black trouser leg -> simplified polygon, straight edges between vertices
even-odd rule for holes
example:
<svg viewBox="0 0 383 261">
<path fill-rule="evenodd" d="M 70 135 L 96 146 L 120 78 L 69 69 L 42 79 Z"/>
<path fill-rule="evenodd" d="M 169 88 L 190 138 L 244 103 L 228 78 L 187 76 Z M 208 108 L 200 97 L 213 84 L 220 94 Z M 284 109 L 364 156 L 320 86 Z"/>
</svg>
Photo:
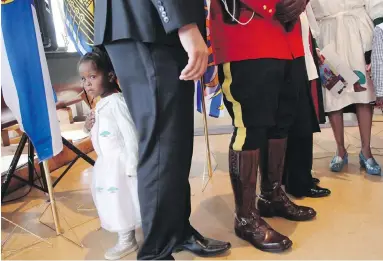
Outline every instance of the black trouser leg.
<svg viewBox="0 0 383 261">
<path fill-rule="evenodd" d="M 233 121 L 234 131 L 230 146 L 230 149 L 237 151 L 252 151 L 261 148 L 267 141 L 267 129 L 276 124 L 275 119 L 276 112 L 278 108 L 279 93 L 283 86 L 284 80 L 285 68 L 288 61 L 273 59 L 257 59 L 255 60 L 247 60 L 222 64 L 219 67 L 219 76 L 223 89 L 225 105 Z"/>
<path fill-rule="evenodd" d="M 167 46 L 155 44 L 146 44 L 139 42 L 126 40 L 105 45 L 113 64 L 127 103 L 130 110 L 139 135 L 138 189 L 144 236 L 144 242 L 138 254 L 138 259 L 142 260 L 157 259 L 173 259 L 171 255 L 174 247 L 182 242 L 187 237 L 191 230 L 189 222 L 190 208 L 190 189 L 188 180 L 192 156 L 193 144 L 193 108 L 194 86 L 193 82 L 180 81 L 179 76 L 181 71 L 187 63 L 187 56 L 181 47 Z"/>
<path fill-rule="evenodd" d="M 285 64 L 282 79 L 278 89 L 278 106 L 275 113 L 275 124 L 267 130 L 267 136 L 270 143 L 275 143 L 279 140 L 284 143 L 295 122 L 297 111 L 299 108 L 298 100 L 299 102 L 300 89 L 304 87 L 306 83 L 305 64 L 304 57 L 291 61 L 286 61 Z M 261 150 L 261 166 L 263 166 L 263 172 L 268 172 L 268 166 L 274 166 L 278 164 L 285 164 L 285 156 L 281 157 L 284 159 L 280 162 L 268 162 L 273 159 L 269 155 L 269 144 L 266 144 Z M 263 173 L 263 180 L 266 182 L 262 183 L 265 191 L 270 190 L 271 187 L 277 187 L 267 179 L 267 173 Z M 283 177 L 273 178 L 285 184 L 286 179 L 286 175 L 283 175 L 283 169 L 281 172 L 277 172 Z M 286 144 L 282 147 L 286 148 Z M 281 151 L 277 151 L 278 154 Z M 278 160 L 278 157 L 274 158 Z M 286 150 L 288 155 L 287 148 Z"/>
<path fill-rule="evenodd" d="M 313 161 L 313 136 L 301 137 L 292 135 L 288 137 L 287 148 L 285 163 L 285 171 L 284 175 L 286 192 L 287 192 L 297 197 L 305 196 L 309 190 L 312 186 L 312 177 L 311 172 Z"/>
<path fill-rule="evenodd" d="M 295 196 L 300 197 L 306 195 L 308 191 L 312 188 L 312 177 L 311 173 L 313 161 L 313 132 L 316 132 L 320 130 L 311 94 L 311 87 L 308 81 L 306 74 L 301 72 L 298 74 L 295 72 L 296 83 L 299 88 L 299 93 L 296 110 L 293 123 L 289 130 L 289 132 L 285 162 L 284 179 L 286 187 L 286 191 Z M 302 67 L 301 71 L 304 71 L 304 65 L 299 60 L 295 61 L 295 66 Z"/>
</svg>

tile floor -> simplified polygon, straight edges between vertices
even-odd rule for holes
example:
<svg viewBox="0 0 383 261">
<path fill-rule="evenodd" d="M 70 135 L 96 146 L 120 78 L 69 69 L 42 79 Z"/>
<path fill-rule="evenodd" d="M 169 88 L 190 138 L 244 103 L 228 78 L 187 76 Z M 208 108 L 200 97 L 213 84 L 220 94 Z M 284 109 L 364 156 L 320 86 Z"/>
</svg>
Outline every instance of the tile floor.
<svg viewBox="0 0 383 261">
<path fill-rule="evenodd" d="M 315 176 L 321 179 L 321 185 L 332 190 L 332 194 L 329 198 L 293 200 L 297 203 L 314 207 L 319 214 L 315 220 L 308 222 L 293 222 L 278 218 L 266 219 L 275 229 L 291 238 L 294 243 L 293 248 L 285 253 L 275 254 L 261 252 L 235 236 L 233 231 L 234 205 L 230 182 L 228 177 L 227 150 L 230 135 L 211 136 L 211 146 L 215 156 L 214 164 L 216 168 L 213 179 L 206 185 L 202 175 L 204 168 L 204 137 L 196 137 L 195 147 L 190 181 L 192 189 L 192 209 L 191 222 L 204 235 L 230 241 L 233 246 L 231 252 L 216 259 L 293 259 L 297 260 L 324 259 L 383 259 L 383 178 L 369 176 L 359 169 L 357 156 L 360 146 L 358 128 L 352 127 L 346 129 L 346 138 L 350 154 L 350 163 L 344 173 L 334 174 L 328 171 L 328 164 L 336 148 L 332 136 L 331 129 L 323 129 L 322 133 L 315 135 L 315 159 L 314 164 Z M 61 226 L 67 231 L 63 234 L 71 240 L 83 245 L 82 248 L 61 236 L 55 236 L 55 232 L 38 221 L 47 206 L 47 196 L 33 190 L 28 196 L 19 201 L 2 205 L 2 216 L 30 230 L 41 237 L 46 238 L 50 244 L 43 242 L 36 242 L 36 238 L 3 220 L 1 224 L 2 234 L 2 258 L 16 260 L 62 260 L 103 259 L 103 252 L 115 242 L 116 236 L 99 228 L 99 222 L 93 205 L 89 188 L 91 180 L 91 173 L 88 165 L 80 160 L 59 184 L 55 191 Z M 383 122 L 374 122 L 372 144 L 377 159 L 383 166 Z M 49 207 L 40 220 L 48 225 L 53 226 L 51 213 Z M 185 260 L 198 259 L 187 252 L 174 255 L 176 259 Z M 51 174 L 55 177 L 59 175 L 62 169 Z M 125 259 L 135 259 L 134 253 Z M 138 236 L 142 241 L 142 232 Z M 71 231 L 68 227 L 74 227 Z"/>
</svg>

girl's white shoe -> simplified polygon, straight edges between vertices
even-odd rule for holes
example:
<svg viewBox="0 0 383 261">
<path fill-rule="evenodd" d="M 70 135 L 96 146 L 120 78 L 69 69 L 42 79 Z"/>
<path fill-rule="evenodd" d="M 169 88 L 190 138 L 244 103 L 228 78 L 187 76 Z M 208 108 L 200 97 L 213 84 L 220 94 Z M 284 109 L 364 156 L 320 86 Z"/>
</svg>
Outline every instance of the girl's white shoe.
<svg viewBox="0 0 383 261">
<path fill-rule="evenodd" d="M 138 245 L 136 240 L 134 231 L 130 231 L 132 232 L 118 233 L 118 240 L 117 244 L 113 247 L 107 250 L 104 257 L 108 260 L 117 260 L 137 250 L 138 249 Z"/>
</svg>

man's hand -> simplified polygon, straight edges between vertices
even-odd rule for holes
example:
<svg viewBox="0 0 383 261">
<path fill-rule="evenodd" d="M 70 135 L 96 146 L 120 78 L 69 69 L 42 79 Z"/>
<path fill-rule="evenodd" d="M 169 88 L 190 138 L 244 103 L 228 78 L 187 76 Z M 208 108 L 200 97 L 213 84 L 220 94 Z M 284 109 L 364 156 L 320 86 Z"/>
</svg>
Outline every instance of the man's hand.
<svg viewBox="0 0 383 261">
<path fill-rule="evenodd" d="M 187 66 L 182 70 L 180 77 L 181 80 L 196 80 L 200 79 L 205 72 L 207 67 L 208 57 L 208 49 L 204 40 L 196 24 L 189 24 L 179 29 L 178 33 L 181 43 L 183 47 L 187 53 L 189 58 Z"/>
<path fill-rule="evenodd" d="M 307 0 L 281 0 L 276 6 L 276 11 L 275 15 L 276 19 L 282 23 L 282 24 L 297 20 L 298 20 L 300 15 L 304 12 L 307 4 Z"/>
<path fill-rule="evenodd" d="M 84 125 L 84 129 L 88 132 L 90 132 L 95 122 L 95 115 L 94 111 L 91 111 L 89 115 L 87 117 Z"/>
</svg>

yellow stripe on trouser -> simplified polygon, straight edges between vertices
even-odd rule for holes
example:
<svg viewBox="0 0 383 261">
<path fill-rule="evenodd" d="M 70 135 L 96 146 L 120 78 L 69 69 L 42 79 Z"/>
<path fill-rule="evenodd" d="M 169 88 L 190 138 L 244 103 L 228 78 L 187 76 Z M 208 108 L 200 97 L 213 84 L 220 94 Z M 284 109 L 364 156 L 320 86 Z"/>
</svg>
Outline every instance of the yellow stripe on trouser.
<svg viewBox="0 0 383 261">
<path fill-rule="evenodd" d="M 233 144 L 233 150 L 238 151 L 242 151 L 244 143 L 245 143 L 246 135 L 246 129 L 243 122 L 242 113 L 242 108 L 240 103 L 234 99 L 231 92 L 232 78 L 231 70 L 230 67 L 230 63 L 225 63 L 223 66 L 224 75 L 225 79 L 223 85 L 223 91 L 227 100 L 231 103 L 232 103 L 234 116 L 234 124 L 236 128 L 237 126 L 237 134 L 235 138 L 235 140 Z"/>
</svg>

